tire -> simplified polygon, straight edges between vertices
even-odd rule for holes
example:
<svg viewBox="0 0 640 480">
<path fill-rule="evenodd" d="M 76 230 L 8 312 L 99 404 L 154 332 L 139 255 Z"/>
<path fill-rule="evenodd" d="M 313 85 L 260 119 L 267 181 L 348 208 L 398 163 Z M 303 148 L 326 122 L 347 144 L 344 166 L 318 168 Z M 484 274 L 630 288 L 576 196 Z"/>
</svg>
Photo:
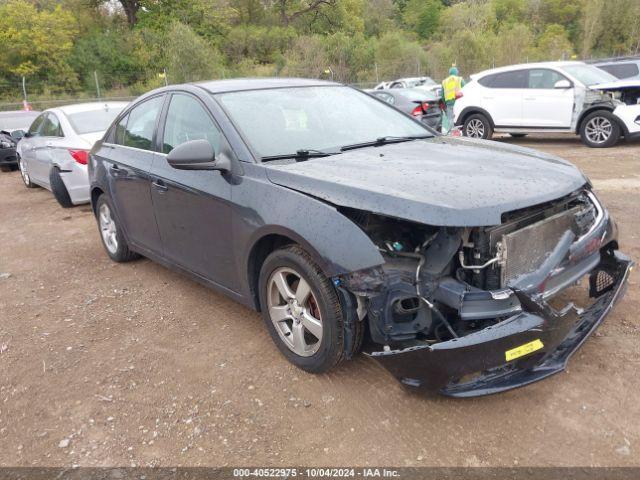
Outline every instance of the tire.
<svg viewBox="0 0 640 480">
<path fill-rule="evenodd" d="M 611 112 L 604 110 L 598 110 L 587 115 L 582 121 L 579 132 L 583 143 L 590 148 L 606 148 L 614 146 L 619 141 L 621 134 L 621 128 L 616 118 Z"/>
<path fill-rule="evenodd" d="M 116 216 L 111 202 L 107 195 L 101 194 L 96 203 L 96 218 L 101 240 L 104 247 L 110 258 L 116 262 L 123 263 L 139 258 L 139 254 L 130 250 L 124 236 L 119 222 Z"/>
<path fill-rule="evenodd" d="M 0 165 L 0 172 L 9 172 L 13 170 L 12 166 L 8 165 Z"/>
<path fill-rule="evenodd" d="M 283 355 L 297 367 L 311 373 L 324 373 L 338 365 L 344 359 L 344 340 L 343 331 L 344 315 L 339 298 L 334 286 L 308 254 L 299 245 L 293 245 L 272 252 L 266 259 L 261 268 L 259 280 L 259 289 L 262 317 L 273 340 Z M 303 298 L 302 302 L 293 301 L 296 295 Z M 299 289 L 310 293 L 304 295 Z"/>
<path fill-rule="evenodd" d="M 463 126 L 462 132 L 464 136 L 472 138 L 487 139 L 491 139 L 493 132 L 493 128 L 490 121 L 485 115 L 478 113 L 471 115 L 465 119 Z"/>
<path fill-rule="evenodd" d="M 523 138 L 527 136 L 527 134 L 523 133 L 510 133 L 509 135 L 513 138 Z"/>
<path fill-rule="evenodd" d="M 50 171 L 49 179 L 50 181 L 51 190 L 55 198 L 58 202 L 63 208 L 70 208 L 74 206 L 71 200 L 70 196 L 66 187 L 60 175 L 60 171 L 57 167 L 53 167 Z"/>
<path fill-rule="evenodd" d="M 18 164 L 23 182 L 25 184 L 26 188 L 36 188 L 37 185 L 32 182 L 25 163 L 22 160 L 20 156 L 18 156 Z"/>
</svg>

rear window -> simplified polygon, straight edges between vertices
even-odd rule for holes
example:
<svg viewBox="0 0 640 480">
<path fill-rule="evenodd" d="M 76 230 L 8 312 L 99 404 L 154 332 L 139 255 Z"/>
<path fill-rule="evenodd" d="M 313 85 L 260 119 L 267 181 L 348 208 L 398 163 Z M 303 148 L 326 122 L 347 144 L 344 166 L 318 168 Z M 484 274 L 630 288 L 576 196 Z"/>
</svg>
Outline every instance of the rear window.
<svg viewBox="0 0 640 480">
<path fill-rule="evenodd" d="M 67 116 L 74 130 L 79 134 L 93 133 L 107 130 L 109 126 L 118 114 L 122 111 L 123 107 L 106 107 L 102 109 L 82 112 L 73 113 L 68 115 Z"/>
<path fill-rule="evenodd" d="M 528 79 L 527 70 L 516 70 L 518 71 L 513 71 L 497 73 L 485 76 L 478 80 L 478 83 L 489 88 L 526 88 L 527 81 Z"/>
<path fill-rule="evenodd" d="M 601 69 L 611 74 L 620 79 L 630 78 L 631 77 L 638 76 L 640 73 L 638 65 L 633 63 L 614 63 L 616 64 L 601 65 L 597 66 Z"/>
</svg>

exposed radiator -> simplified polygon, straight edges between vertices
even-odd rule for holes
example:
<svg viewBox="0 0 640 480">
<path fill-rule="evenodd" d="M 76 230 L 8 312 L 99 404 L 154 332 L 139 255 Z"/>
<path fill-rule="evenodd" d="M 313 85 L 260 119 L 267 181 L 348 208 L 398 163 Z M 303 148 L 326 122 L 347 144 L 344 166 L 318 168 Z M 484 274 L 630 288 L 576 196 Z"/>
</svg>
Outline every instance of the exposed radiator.
<svg viewBox="0 0 640 480">
<path fill-rule="evenodd" d="M 566 230 L 571 230 L 578 236 L 582 229 L 576 221 L 576 214 L 586 209 L 584 206 L 577 206 L 570 209 L 523 228 L 504 235 L 501 240 L 503 264 L 501 274 L 501 282 L 503 287 L 511 280 L 535 270 L 543 263 L 557 245 Z"/>
</svg>

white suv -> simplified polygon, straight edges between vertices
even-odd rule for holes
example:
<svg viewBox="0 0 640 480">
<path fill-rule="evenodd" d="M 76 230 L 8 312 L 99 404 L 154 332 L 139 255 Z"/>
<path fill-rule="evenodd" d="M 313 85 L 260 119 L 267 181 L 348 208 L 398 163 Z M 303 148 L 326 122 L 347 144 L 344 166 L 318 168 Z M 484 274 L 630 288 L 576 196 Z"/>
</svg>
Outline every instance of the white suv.
<svg viewBox="0 0 640 480">
<path fill-rule="evenodd" d="M 505 132 L 517 137 L 528 133 L 555 132 L 578 133 L 586 145 L 592 147 L 608 147 L 614 145 L 622 135 L 628 138 L 640 136 L 640 106 L 637 101 L 640 96 L 640 80 L 621 81 L 604 71 L 582 62 L 548 62 L 517 65 L 489 70 L 473 75 L 463 89 L 463 96 L 455 104 L 455 125 L 462 125 L 463 134 L 470 137 L 489 139 L 494 132 Z"/>
</svg>

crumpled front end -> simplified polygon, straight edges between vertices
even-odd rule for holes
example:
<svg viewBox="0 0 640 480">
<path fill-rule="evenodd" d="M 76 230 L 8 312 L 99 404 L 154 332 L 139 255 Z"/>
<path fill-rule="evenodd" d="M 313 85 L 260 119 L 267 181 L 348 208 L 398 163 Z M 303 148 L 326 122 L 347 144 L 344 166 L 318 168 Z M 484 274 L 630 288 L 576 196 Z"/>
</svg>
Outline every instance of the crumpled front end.
<svg viewBox="0 0 640 480">
<path fill-rule="evenodd" d="M 356 218 L 354 212 L 346 212 L 367 231 L 378 245 L 386 261 L 383 266 L 335 279 L 340 286 L 357 298 L 359 320 L 367 322 L 371 341 L 365 351 L 405 385 L 421 390 L 462 397 L 495 393 L 531 383 L 563 370 L 571 355 L 599 325 L 624 293 L 632 262 L 617 250 L 617 229 L 613 221 L 590 190 L 583 189 L 557 201 L 504 215 L 502 225 L 475 229 L 435 228 L 407 224 L 394 220 Z"/>
</svg>

